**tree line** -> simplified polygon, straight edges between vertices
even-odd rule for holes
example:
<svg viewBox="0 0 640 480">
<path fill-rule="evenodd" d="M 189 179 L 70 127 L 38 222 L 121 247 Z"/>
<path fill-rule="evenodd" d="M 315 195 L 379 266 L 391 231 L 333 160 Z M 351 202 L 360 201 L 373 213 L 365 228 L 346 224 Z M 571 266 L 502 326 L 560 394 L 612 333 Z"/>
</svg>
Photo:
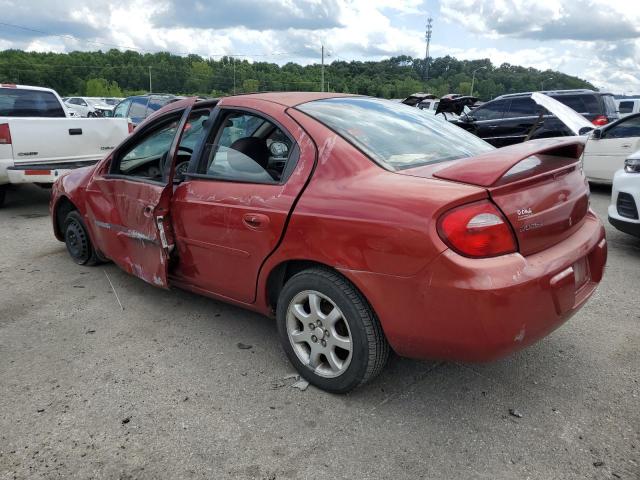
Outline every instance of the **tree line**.
<svg viewBox="0 0 640 480">
<path fill-rule="evenodd" d="M 204 58 L 198 55 L 178 56 L 167 52 L 143 53 L 113 49 L 108 51 L 57 53 L 26 52 L 19 50 L 0 51 L 0 82 L 42 86 L 56 89 L 60 95 L 113 96 L 118 97 L 149 92 L 150 85 L 154 92 L 191 95 L 216 96 L 259 91 L 321 91 L 321 68 L 319 64 L 301 65 L 291 62 L 283 65 L 267 62 L 251 62 L 242 58 L 224 57 L 218 59 Z M 402 98 L 419 91 L 432 93 L 439 96 L 451 93 L 470 94 L 474 70 L 473 94 L 484 101 L 502 94 L 545 89 L 595 88 L 592 84 L 579 78 L 550 70 L 543 71 L 504 63 L 498 66 L 493 65 L 489 59 L 473 60 L 458 60 L 450 56 L 430 59 L 427 71 L 424 59 L 413 58 L 409 56 L 399 56 L 379 61 L 335 61 L 325 66 L 325 89 L 330 91 L 368 95 L 386 98 Z"/>
</svg>

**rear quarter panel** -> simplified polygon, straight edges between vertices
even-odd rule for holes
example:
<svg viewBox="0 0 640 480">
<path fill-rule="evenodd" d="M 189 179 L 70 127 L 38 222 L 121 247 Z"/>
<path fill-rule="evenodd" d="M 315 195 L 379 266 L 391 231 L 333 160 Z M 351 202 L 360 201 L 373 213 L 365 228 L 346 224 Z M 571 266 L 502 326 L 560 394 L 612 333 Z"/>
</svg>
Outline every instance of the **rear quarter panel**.
<svg viewBox="0 0 640 480">
<path fill-rule="evenodd" d="M 287 111 L 315 140 L 318 150 L 318 160 L 310 181 L 294 210 L 281 245 L 267 261 L 262 271 L 259 289 L 264 294 L 268 273 L 282 262 L 289 260 L 312 260 L 339 269 L 349 277 L 348 271 L 363 271 L 401 277 L 413 276 L 423 269 L 441 252 L 447 248 L 437 235 L 435 223 L 441 213 L 455 205 L 487 197 L 485 190 L 452 182 L 401 175 L 383 169 L 335 133 L 299 111 L 291 109 Z"/>
</svg>

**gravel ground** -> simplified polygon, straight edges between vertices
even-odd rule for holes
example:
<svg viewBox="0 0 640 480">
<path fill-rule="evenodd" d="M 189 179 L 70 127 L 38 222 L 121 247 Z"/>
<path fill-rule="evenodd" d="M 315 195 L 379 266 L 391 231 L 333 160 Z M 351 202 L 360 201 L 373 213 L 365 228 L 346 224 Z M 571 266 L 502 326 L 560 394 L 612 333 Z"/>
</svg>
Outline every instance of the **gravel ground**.
<svg viewBox="0 0 640 480">
<path fill-rule="evenodd" d="M 167 292 L 154 288 L 110 265 L 91 268 L 76 266 L 52 235 L 47 209 L 48 191 L 26 187 L 9 193 L 6 207 L 0 211 L 0 240 L 4 252 L 0 264 L 0 479 L 99 478 L 118 479 L 238 478 L 529 479 L 640 478 L 640 328 L 640 242 L 607 226 L 610 254 L 605 278 L 595 295 L 579 314 L 545 340 L 507 359 L 482 365 L 414 361 L 395 357 L 378 380 L 345 396 L 331 395 L 311 387 L 303 392 L 290 387 L 292 370 L 280 348 L 273 322 L 256 314 L 178 290 Z M 605 220 L 610 190 L 594 189 L 592 204 Z M 125 309 L 121 311 L 105 274 L 111 279 Z"/>
</svg>

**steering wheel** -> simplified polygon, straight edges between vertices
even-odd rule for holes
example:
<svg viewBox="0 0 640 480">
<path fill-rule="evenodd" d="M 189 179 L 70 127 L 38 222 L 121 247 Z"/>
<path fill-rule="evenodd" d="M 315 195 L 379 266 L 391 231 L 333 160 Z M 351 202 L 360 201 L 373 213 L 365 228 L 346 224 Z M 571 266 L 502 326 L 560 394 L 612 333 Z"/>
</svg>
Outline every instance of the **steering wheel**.
<svg viewBox="0 0 640 480">
<path fill-rule="evenodd" d="M 189 160 L 185 160 L 176 164 L 174 176 L 174 180 L 183 180 L 187 172 L 189 164 Z M 191 156 L 193 153 L 193 149 L 183 146 L 179 145 L 177 150 L 179 151 L 181 150 L 187 152 Z"/>
</svg>

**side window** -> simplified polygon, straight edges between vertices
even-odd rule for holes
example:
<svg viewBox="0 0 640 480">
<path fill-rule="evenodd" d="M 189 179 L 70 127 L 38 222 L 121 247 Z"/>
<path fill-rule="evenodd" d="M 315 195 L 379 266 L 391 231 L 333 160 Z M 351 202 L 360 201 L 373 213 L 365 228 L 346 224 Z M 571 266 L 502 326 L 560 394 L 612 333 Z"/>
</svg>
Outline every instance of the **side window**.
<svg viewBox="0 0 640 480">
<path fill-rule="evenodd" d="M 490 102 L 472 111 L 471 115 L 474 120 L 479 121 L 502 119 L 504 111 L 507 105 L 507 100 L 498 100 L 496 101 Z"/>
<path fill-rule="evenodd" d="M 617 124 L 606 130 L 603 137 L 608 139 L 613 138 L 617 138 L 640 137 L 640 117 L 632 117 L 634 118 L 624 119 Z"/>
<path fill-rule="evenodd" d="M 634 102 L 632 101 L 621 101 L 619 104 L 619 113 L 623 113 L 624 114 L 633 112 Z"/>
<path fill-rule="evenodd" d="M 118 104 L 114 111 L 114 117 L 122 118 L 127 117 L 129 106 L 131 102 L 130 100 L 124 100 Z"/>
<path fill-rule="evenodd" d="M 133 119 L 141 120 L 147 117 L 146 113 L 148 98 L 146 97 L 136 97 L 132 99 L 131 107 L 128 116 Z"/>
<path fill-rule="evenodd" d="M 79 105 L 83 106 L 87 106 L 87 102 L 83 99 L 78 99 L 78 101 Z"/>
<path fill-rule="evenodd" d="M 599 105 L 597 98 L 593 95 L 589 94 L 583 95 L 564 95 L 552 96 L 555 100 L 559 101 L 577 112 L 581 114 L 600 114 L 605 113 Z"/>
<path fill-rule="evenodd" d="M 535 102 L 529 97 L 522 98 L 514 98 L 511 100 L 508 112 L 505 113 L 504 117 L 506 118 L 529 117 L 538 115 L 540 111 Z"/>
<path fill-rule="evenodd" d="M 222 118 L 218 128 L 214 130 L 204 150 L 204 158 L 198 173 L 217 179 L 253 183 L 278 183 L 283 179 L 285 170 L 294 150 L 294 144 L 288 135 L 274 123 L 256 114 L 241 112 L 231 112 Z"/>
<path fill-rule="evenodd" d="M 119 161 L 114 162 L 110 173 L 151 180 L 159 181 L 163 181 L 163 173 L 167 155 L 176 134 L 179 121 L 179 116 L 167 121 L 136 142 L 120 155 L 118 155 Z"/>
</svg>

